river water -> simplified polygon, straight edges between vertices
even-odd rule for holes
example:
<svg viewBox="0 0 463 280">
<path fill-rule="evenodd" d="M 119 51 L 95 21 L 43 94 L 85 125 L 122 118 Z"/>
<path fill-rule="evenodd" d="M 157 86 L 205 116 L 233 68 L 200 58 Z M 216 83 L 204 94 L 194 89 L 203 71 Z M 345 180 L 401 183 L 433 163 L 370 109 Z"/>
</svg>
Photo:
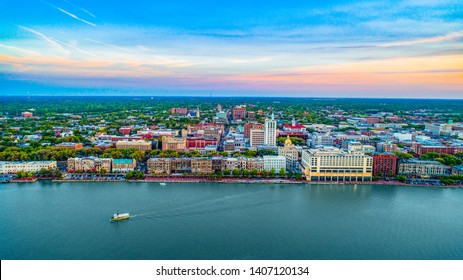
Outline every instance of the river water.
<svg viewBox="0 0 463 280">
<path fill-rule="evenodd" d="M 26 184 L 0 184 L 0 259 L 7 259 L 463 259 L 463 189 L 442 189 L 415 187 L 360 185 L 317 185 L 169 183 L 165 186 L 155 183 L 53 183 L 49 180 Z M 110 217 L 117 210 L 131 213 L 132 219 L 111 224 Z"/>
</svg>

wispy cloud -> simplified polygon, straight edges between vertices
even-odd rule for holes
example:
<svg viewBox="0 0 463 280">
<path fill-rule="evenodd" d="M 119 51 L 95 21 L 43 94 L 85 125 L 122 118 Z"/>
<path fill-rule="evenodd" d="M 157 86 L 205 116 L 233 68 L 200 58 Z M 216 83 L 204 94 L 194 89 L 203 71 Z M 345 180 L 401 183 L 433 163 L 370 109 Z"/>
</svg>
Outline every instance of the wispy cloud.
<svg viewBox="0 0 463 280">
<path fill-rule="evenodd" d="M 86 20 L 82 19 L 75 15 L 61 8 L 57 7 L 54 7 L 58 10 L 66 14 L 75 19 L 87 24 L 95 27 L 97 25 L 93 23 Z"/>
<path fill-rule="evenodd" d="M 381 48 L 394 47 L 412 45 L 416 44 L 429 43 L 433 43 L 445 41 L 458 39 L 463 37 L 463 31 L 457 31 L 459 32 L 455 32 L 448 34 L 440 36 L 410 40 L 404 41 L 395 42 L 384 44 L 378 46 L 376 46 Z"/>
<path fill-rule="evenodd" d="M 87 10 L 83 8 L 78 6 L 71 2 L 66 0 L 62 0 L 65 2 L 78 9 L 89 15 L 94 18 L 96 18 L 96 16 Z"/>
<path fill-rule="evenodd" d="M 30 28 L 24 26 L 18 25 L 18 27 L 24 30 L 34 34 L 38 36 L 48 44 L 56 49 L 63 51 L 67 53 L 67 50 L 64 49 L 63 46 L 50 37 L 49 37 L 42 33 Z"/>
</svg>

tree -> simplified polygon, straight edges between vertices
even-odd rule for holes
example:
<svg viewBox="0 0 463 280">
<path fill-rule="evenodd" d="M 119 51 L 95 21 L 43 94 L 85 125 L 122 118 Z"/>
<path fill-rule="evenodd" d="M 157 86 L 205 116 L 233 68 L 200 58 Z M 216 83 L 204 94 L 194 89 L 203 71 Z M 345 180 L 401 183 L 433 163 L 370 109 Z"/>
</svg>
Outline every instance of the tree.
<svg viewBox="0 0 463 280">
<path fill-rule="evenodd" d="M 269 172 L 268 175 L 271 177 L 275 177 L 276 175 L 276 171 L 273 167 Z"/>
<path fill-rule="evenodd" d="M 225 176 L 229 176 L 230 174 L 230 170 L 226 169 L 223 171 L 223 175 Z"/>
<path fill-rule="evenodd" d="M 246 169 L 244 169 L 242 173 L 243 173 L 243 177 L 245 177 L 245 178 L 249 177 L 250 172 Z"/>
<path fill-rule="evenodd" d="M 405 183 L 406 181 L 406 177 L 402 175 L 397 175 L 396 179 L 401 182 Z"/>
<path fill-rule="evenodd" d="M 284 168 L 281 168 L 279 172 L 279 176 L 283 178 L 286 176 L 286 172 Z"/>
<path fill-rule="evenodd" d="M 302 178 L 302 174 L 301 173 L 297 173 L 295 174 L 296 180 L 301 180 Z"/>
<path fill-rule="evenodd" d="M 294 174 L 292 173 L 294 172 L 289 171 L 287 174 L 287 178 L 290 179 L 292 178 Z"/>
<path fill-rule="evenodd" d="M 234 169 L 233 169 L 232 173 L 234 177 L 239 177 L 240 173 L 240 170 L 236 168 Z"/>
<path fill-rule="evenodd" d="M 100 174 L 103 175 L 108 173 L 106 169 L 105 168 L 101 168 L 100 170 Z"/>
<path fill-rule="evenodd" d="M 256 177 L 258 176 L 258 170 L 254 168 L 251 170 L 251 176 L 255 178 Z"/>
</svg>

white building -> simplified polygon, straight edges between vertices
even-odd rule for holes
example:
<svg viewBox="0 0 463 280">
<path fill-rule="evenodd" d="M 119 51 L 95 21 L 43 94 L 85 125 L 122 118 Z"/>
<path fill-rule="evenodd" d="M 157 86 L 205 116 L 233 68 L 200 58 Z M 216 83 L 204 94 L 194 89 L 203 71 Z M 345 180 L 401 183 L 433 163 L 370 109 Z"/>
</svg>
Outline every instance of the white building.
<svg viewBox="0 0 463 280">
<path fill-rule="evenodd" d="M 410 133 L 395 133 L 393 134 L 394 138 L 395 138 L 400 142 L 408 141 L 412 141 L 412 134 Z"/>
<path fill-rule="evenodd" d="M 264 144 L 270 146 L 276 146 L 276 139 L 277 131 L 276 122 L 274 119 L 274 115 L 273 113 L 271 119 L 266 119 L 264 125 Z"/>
<path fill-rule="evenodd" d="M 1 161 L 0 164 L 0 174 L 14 174 L 18 172 L 19 171 L 23 171 L 36 173 L 42 169 L 56 169 L 57 167 L 57 162 L 55 161 Z"/>
<path fill-rule="evenodd" d="M 263 156 L 264 164 L 264 170 L 269 171 L 273 168 L 276 172 L 279 172 L 282 168 L 285 169 L 286 169 L 286 157 L 284 156 Z"/>
<path fill-rule="evenodd" d="M 344 150 L 333 148 L 324 148 L 322 149 L 314 149 L 304 150 L 302 153 L 302 158 L 301 162 L 303 167 L 303 171 L 308 181 L 371 181 L 372 177 L 372 172 L 373 162 L 373 158 L 362 153 L 350 153 Z"/>
</svg>

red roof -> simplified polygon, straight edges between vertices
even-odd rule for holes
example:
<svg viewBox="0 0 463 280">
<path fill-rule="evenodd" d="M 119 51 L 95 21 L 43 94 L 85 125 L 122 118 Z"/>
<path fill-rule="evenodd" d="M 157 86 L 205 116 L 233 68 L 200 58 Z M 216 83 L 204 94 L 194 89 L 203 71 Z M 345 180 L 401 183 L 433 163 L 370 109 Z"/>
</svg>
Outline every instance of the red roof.
<svg viewBox="0 0 463 280">
<path fill-rule="evenodd" d="M 285 128 L 296 129 L 305 129 L 305 126 L 304 126 L 300 124 L 293 125 L 291 124 L 283 124 L 284 129 Z"/>
</svg>

